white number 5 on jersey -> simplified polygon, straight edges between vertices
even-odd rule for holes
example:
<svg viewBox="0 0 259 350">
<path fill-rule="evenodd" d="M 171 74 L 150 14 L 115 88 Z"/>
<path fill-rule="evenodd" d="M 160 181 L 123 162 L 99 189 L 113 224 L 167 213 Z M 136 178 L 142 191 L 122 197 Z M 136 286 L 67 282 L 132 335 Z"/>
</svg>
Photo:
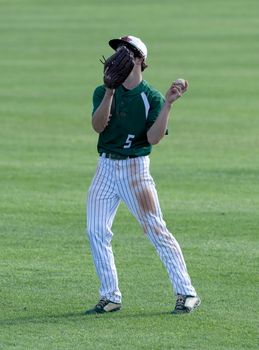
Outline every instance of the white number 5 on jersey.
<svg viewBox="0 0 259 350">
<path fill-rule="evenodd" d="M 135 135 L 130 134 L 129 133 L 126 141 L 124 145 L 124 148 L 130 148 L 131 147 L 132 141 L 135 137 Z"/>
</svg>

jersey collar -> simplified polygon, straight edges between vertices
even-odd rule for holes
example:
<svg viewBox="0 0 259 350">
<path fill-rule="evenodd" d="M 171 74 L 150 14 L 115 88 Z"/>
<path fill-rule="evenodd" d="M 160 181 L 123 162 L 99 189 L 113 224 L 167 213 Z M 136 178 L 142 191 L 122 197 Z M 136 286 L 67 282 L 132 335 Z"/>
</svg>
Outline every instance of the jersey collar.
<svg viewBox="0 0 259 350">
<path fill-rule="evenodd" d="M 125 91 L 123 87 L 124 86 L 119 86 L 119 88 L 118 88 L 120 92 L 120 94 L 130 95 L 130 96 L 138 94 L 143 91 L 143 86 L 145 85 L 145 81 L 143 79 L 136 87 L 130 90 Z"/>
</svg>

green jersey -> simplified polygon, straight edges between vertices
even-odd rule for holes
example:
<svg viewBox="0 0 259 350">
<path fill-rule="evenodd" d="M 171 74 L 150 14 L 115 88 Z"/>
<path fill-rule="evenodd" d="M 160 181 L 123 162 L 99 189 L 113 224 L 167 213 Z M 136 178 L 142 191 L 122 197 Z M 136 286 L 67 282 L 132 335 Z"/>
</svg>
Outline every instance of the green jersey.
<svg viewBox="0 0 259 350">
<path fill-rule="evenodd" d="M 120 156 L 144 156 L 150 154 L 152 146 L 147 139 L 147 131 L 152 126 L 159 114 L 164 102 L 164 98 L 161 93 L 149 85 L 146 81 L 142 81 L 138 86 L 131 90 L 127 90 L 123 86 L 119 86 L 115 91 L 112 102 L 110 119 L 108 124 L 104 131 L 100 133 L 97 148 L 99 153 L 111 153 Z M 106 90 L 104 85 L 96 87 L 93 96 L 93 114 L 102 101 Z"/>
</svg>

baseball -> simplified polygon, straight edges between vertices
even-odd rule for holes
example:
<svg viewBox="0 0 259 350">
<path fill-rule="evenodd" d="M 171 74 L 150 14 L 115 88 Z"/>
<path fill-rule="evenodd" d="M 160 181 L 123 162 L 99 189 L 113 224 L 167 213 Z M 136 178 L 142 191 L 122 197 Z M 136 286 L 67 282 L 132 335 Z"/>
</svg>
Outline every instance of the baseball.
<svg viewBox="0 0 259 350">
<path fill-rule="evenodd" d="M 180 86 L 181 88 L 185 88 L 186 83 L 185 79 L 180 78 L 176 80 L 175 79 L 174 84 Z"/>
</svg>

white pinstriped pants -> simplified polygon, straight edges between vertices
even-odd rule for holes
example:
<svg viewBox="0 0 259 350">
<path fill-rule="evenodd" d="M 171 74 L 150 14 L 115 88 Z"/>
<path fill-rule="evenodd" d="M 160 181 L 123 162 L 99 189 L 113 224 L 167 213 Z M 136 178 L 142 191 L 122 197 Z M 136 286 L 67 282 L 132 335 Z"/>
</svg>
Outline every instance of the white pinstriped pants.
<svg viewBox="0 0 259 350">
<path fill-rule="evenodd" d="M 135 216 L 158 253 L 167 271 L 174 290 L 176 294 L 191 295 L 196 296 L 196 292 L 191 283 L 180 247 L 177 241 L 167 229 L 164 221 L 162 215 L 154 182 L 149 172 L 149 156 L 134 158 L 123 160 L 111 160 L 100 156 L 96 173 L 89 189 L 87 203 L 87 230 L 93 259 L 98 277 L 100 281 L 100 296 L 108 299 L 114 302 L 121 302 L 121 293 L 119 289 L 117 273 L 111 243 L 113 234 L 111 230 L 112 224 L 118 207 L 121 200 L 123 200 L 132 214 Z"/>
</svg>

